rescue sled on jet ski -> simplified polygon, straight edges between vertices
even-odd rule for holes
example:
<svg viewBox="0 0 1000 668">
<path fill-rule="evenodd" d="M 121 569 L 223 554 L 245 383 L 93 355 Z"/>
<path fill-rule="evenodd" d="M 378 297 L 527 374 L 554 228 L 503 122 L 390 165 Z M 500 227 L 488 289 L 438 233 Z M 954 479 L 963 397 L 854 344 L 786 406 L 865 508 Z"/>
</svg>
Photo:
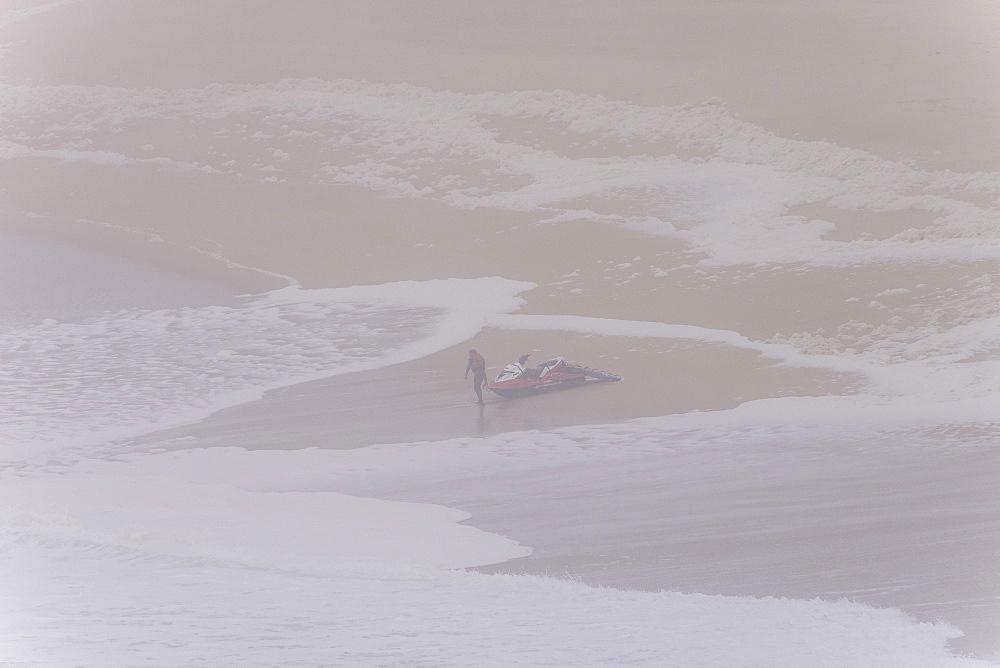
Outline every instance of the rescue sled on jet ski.
<svg viewBox="0 0 1000 668">
<path fill-rule="evenodd" d="M 529 355 L 524 355 L 515 363 L 509 364 L 503 368 L 492 383 L 488 383 L 487 388 L 502 397 L 519 397 L 548 391 L 578 387 L 590 382 L 616 382 L 622 380 L 620 376 L 568 363 L 560 356 L 533 367 L 525 367 L 524 363 Z"/>
</svg>

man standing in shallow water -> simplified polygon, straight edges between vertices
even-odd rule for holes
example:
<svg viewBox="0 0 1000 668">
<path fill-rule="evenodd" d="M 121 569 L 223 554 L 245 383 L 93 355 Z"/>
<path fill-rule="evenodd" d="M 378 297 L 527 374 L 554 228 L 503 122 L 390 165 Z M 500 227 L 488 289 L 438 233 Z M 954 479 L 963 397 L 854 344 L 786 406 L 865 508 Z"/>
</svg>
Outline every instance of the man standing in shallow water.
<svg viewBox="0 0 1000 668">
<path fill-rule="evenodd" d="M 487 383 L 485 364 L 485 358 L 474 349 L 469 349 L 468 361 L 465 373 L 466 380 L 470 370 L 474 373 L 473 386 L 478 398 L 479 405 L 484 405 L 482 390 L 482 386 Z"/>
</svg>

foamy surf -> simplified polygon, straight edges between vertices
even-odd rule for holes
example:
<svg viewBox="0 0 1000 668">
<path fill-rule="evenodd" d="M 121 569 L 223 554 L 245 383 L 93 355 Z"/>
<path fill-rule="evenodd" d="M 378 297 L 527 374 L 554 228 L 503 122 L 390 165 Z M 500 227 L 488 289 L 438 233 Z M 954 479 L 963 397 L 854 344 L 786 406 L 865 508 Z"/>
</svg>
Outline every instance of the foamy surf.
<svg viewBox="0 0 1000 668">
<path fill-rule="evenodd" d="M 2 507 L 3 660 L 55 663 L 433 663 L 963 665 L 956 648 L 995 652 L 995 579 L 985 571 L 996 555 L 992 440 L 996 437 L 998 176 L 994 171 L 990 46 L 1000 30 L 986 5 L 838 2 L 635 5 L 626 10 L 583 1 L 570 15 L 535 2 L 456 13 L 434 3 L 413 6 L 260 3 L 252 13 L 209 2 L 192 14 L 174 3 L 16 1 L 0 18 L 0 164 L 4 225 L 61 233 L 76 223 L 128 231 L 281 279 L 293 287 L 266 295 L 47 316 L 5 330 L 1 427 L 11 436 Z M 601 364 L 610 348 L 632 365 L 625 383 L 594 388 L 590 405 L 651 395 L 642 420 L 586 426 L 585 409 L 560 429 L 490 430 L 495 404 L 478 414 L 458 397 L 463 351 L 423 358 L 474 337 L 500 356 L 588 349 L 583 361 Z M 463 438 L 421 440 L 419 428 L 350 452 L 333 452 L 344 413 L 365 411 L 365 425 L 401 416 L 368 399 L 389 386 L 387 364 L 404 361 L 425 388 L 433 421 L 451 415 Z M 265 394 L 304 380 L 328 378 L 350 393 L 352 369 L 379 387 L 334 415 L 321 383 Z M 654 591 L 638 593 L 532 577 L 486 577 L 453 569 L 505 560 L 508 568 Z M 271 418 L 281 447 L 297 448 L 309 410 L 321 416 L 317 450 L 260 451 L 259 425 Z M 218 440 L 210 432 L 234 414 L 245 418 Z M 668 594 L 663 587 L 758 597 Z M 550 395 L 534 404 L 571 410 Z M 156 432 L 183 423 L 187 437 Z"/>
<path fill-rule="evenodd" d="M 313 578 L 255 570 L 234 571 L 206 565 L 172 565 L 106 550 L 63 548 L 44 550 L 26 544 L 0 552 L 0 582 L 5 592 L 0 608 L 6 621 L 0 660 L 15 661 L 28 657 L 49 665 L 133 663 L 151 654 L 170 664 L 237 662 L 255 665 L 272 664 L 277 656 L 284 663 L 420 663 L 454 666 L 485 663 L 535 664 L 541 660 L 567 665 L 607 665 L 625 662 L 665 665 L 774 664 L 844 665 L 985 666 L 985 662 L 953 657 L 943 647 L 957 630 L 943 624 L 917 624 L 896 610 L 879 610 L 855 604 L 619 591 L 542 578 L 489 576 L 456 573 L 435 579 Z M 9 576 L 27 571 L 49 573 L 45 579 Z M 75 642 L 67 644 L 66 623 L 71 621 Z"/>
<path fill-rule="evenodd" d="M 997 217 L 992 200 L 1000 191 L 998 174 L 927 170 L 833 143 L 785 138 L 737 118 L 718 102 L 674 107 L 649 107 L 564 91 L 463 94 L 411 85 L 348 80 L 291 79 L 255 85 L 224 85 L 178 90 L 67 86 L 15 86 L 0 83 L 9 139 L 0 138 L 0 157 L 79 161 L 115 166 L 144 164 L 271 183 L 307 177 L 327 184 L 360 186 L 394 197 L 435 200 L 456 208 L 545 212 L 546 220 L 564 223 L 591 220 L 681 239 L 719 265 L 804 262 L 812 265 L 845 267 L 858 262 L 988 260 L 995 256 Z M 183 121 L 199 141 L 159 156 L 156 146 L 129 139 L 125 152 L 94 149 L 90 137 L 101 132 L 135 130 L 152 121 Z M 833 221 L 845 212 L 908 212 L 925 221 L 881 238 L 867 237 Z M 508 123 L 562 139 L 567 145 L 540 149 L 507 128 Z M 39 115 L 49 120 L 44 137 L 32 129 Z M 464 169 L 470 161 L 490 166 L 477 176 Z M 202 145 L 214 146 L 206 163 Z"/>
<path fill-rule="evenodd" d="M 496 278 L 475 280 L 450 280 L 338 289 L 307 290 L 291 287 L 240 300 L 237 304 L 175 309 L 123 311 L 66 324 L 51 320 L 0 335 L 0 342 L 9 353 L 0 366 L 0 397 L 5 397 L 0 415 L 5 441 L 2 457 L 16 462 L 53 449 L 94 445 L 195 421 L 225 407 L 259 399 L 267 390 L 336 374 L 377 368 L 421 357 L 464 341 L 479 331 L 487 314 L 516 308 L 524 302 L 516 295 L 534 285 Z"/>
</svg>

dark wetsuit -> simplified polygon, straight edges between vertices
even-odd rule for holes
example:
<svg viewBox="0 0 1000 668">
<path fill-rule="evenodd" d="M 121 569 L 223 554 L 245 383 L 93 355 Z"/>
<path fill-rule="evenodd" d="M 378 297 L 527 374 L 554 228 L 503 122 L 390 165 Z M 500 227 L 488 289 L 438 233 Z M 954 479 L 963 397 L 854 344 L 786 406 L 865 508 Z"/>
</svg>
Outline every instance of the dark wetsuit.
<svg viewBox="0 0 1000 668">
<path fill-rule="evenodd" d="M 465 374 L 466 379 L 470 370 L 474 373 L 473 386 L 478 398 L 479 405 L 484 405 L 482 390 L 482 386 L 487 383 L 485 363 L 485 358 L 481 355 L 477 353 L 470 353 Z"/>
</svg>

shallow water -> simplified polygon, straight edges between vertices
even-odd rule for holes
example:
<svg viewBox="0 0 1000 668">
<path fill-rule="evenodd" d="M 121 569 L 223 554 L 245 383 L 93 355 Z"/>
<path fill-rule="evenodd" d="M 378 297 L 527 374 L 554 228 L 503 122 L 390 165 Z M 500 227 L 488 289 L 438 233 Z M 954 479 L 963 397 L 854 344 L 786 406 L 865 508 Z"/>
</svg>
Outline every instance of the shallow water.
<svg viewBox="0 0 1000 668">
<path fill-rule="evenodd" d="M 193 279 L 141 262 L 63 242 L 50 238 L 0 230 L 0 329 L 9 330 L 36 325 L 48 319 L 64 322 L 78 322 L 123 310 L 144 309 L 152 310 L 229 303 L 236 294 L 219 283 Z"/>
<path fill-rule="evenodd" d="M 2 659 L 80 663 L 482 662 L 707 664 L 962 665 L 953 649 L 997 657 L 997 498 L 992 490 L 1000 348 L 995 270 L 1000 238 L 1000 175 L 995 170 L 993 95 L 981 72 L 995 69 L 985 39 L 997 16 L 970 2 L 943 23 L 933 3 L 752 3 L 700 3 L 620 8 L 582 2 L 570 15 L 539 6 L 495 5 L 493 15 L 422 6 L 259 3 L 257 13 L 204 4 L 192 40 L 190 11 L 172 3 L 21 1 L 0 19 L 0 168 L 4 214 L 24 228 L 43 220 L 137 232 L 210 263 L 288 277 L 288 288 L 248 296 L 96 251 L 15 234 L 0 239 L 0 427 L 3 433 L 0 532 Z M 556 355 L 625 375 L 621 384 L 477 408 L 461 371 L 470 344 L 499 366 L 529 351 L 537 360 Z M 951 37 L 974 25 L 982 42 L 961 45 Z M 491 577 L 462 570 L 472 566 L 520 575 Z"/>
</svg>

